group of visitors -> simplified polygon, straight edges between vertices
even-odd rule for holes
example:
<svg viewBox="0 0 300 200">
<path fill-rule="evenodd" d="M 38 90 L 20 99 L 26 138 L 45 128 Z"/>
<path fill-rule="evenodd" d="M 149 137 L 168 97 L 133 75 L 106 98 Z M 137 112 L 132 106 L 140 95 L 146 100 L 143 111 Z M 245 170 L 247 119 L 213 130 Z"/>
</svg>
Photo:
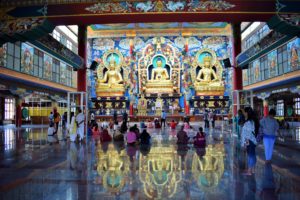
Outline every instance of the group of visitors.
<svg viewBox="0 0 300 200">
<path fill-rule="evenodd" d="M 260 136 L 263 136 L 263 139 L 265 155 L 266 163 L 271 163 L 272 156 L 275 140 L 276 134 L 279 129 L 278 123 L 275 118 L 276 112 L 274 109 L 271 109 L 268 116 L 263 118 L 259 121 L 256 114 L 251 107 L 247 107 L 243 110 L 238 110 L 239 115 L 238 124 L 241 131 L 241 146 L 246 150 L 247 154 L 247 163 L 248 167 L 244 174 L 247 175 L 251 175 L 255 173 L 256 159 L 256 147 L 260 139 Z"/>
</svg>

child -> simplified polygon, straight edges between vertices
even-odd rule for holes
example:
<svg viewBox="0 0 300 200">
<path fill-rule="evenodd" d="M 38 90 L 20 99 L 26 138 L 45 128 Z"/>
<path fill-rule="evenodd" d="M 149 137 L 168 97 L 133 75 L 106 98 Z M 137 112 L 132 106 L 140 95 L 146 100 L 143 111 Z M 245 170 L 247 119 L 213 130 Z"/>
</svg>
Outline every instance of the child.
<svg viewBox="0 0 300 200">
<path fill-rule="evenodd" d="M 177 124 L 173 119 L 172 122 L 170 124 L 171 129 L 174 129 L 172 130 L 176 129 Z"/>
<path fill-rule="evenodd" d="M 51 146 L 53 142 L 54 143 L 58 141 L 56 137 L 55 136 L 55 131 L 56 131 L 54 127 L 54 123 L 50 123 L 48 130 L 48 140 Z"/>
</svg>

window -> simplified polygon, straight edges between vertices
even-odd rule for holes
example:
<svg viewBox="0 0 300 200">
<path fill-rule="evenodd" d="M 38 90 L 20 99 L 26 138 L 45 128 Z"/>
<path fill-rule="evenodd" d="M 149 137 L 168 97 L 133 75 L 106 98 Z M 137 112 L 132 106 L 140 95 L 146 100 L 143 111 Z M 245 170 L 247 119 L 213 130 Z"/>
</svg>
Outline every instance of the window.
<svg viewBox="0 0 300 200">
<path fill-rule="evenodd" d="M 71 41 L 67 40 L 66 43 L 67 48 L 71 50 L 72 50 L 72 45 Z"/>
<path fill-rule="evenodd" d="M 300 115 L 300 98 L 294 98 L 294 107 L 295 113 L 296 115 Z"/>
<path fill-rule="evenodd" d="M 249 66 L 248 71 L 249 79 L 248 77 L 249 84 L 252 84 L 253 82 L 253 77 L 254 79 L 253 72 L 253 63 L 250 63 Z"/>
<path fill-rule="evenodd" d="M 61 35 L 58 31 L 54 30 L 52 34 L 53 38 L 57 40 L 58 41 L 60 41 Z"/>
<path fill-rule="evenodd" d="M 260 79 L 261 78 L 260 80 L 264 80 L 269 78 L 269 72 L 268 59 L 267 55 L 265 56 L 264 56 L 260 59 L 261 65 L 260 63 L 261 69 L 261 75 Z"/>
<path fill-rule="evenodd" d="M 277 116 L 284 116 L 284 101 L 282 100 L 277 100 L 276 110 Z"/>
<path fill-rule="evenodd" d="M 4 119 L 7 120 L 12 120 L 14 119 L 15 111 L 15 99 L 13 98 L 5 98 L 5 114 Z"/>
<path fill-rule="evenodd" d="M 288 56 L 287 49 L 287 45 L 283 45 L 282 47 L 278 48 L 277 53 L 278 51 L 277 55 L 278 59 L 277 58 L 278 62 L 278 73 L 279 75 L 285 73 L 289 71 L 288 62 Z"/>
<path fill-rule="evenodd" d="M 60 64 L 58 60 L 54 59 L 53 59 L 52 74 L 52 80 L 55 82 L 59 83 L 59 74 L 60 76 L 59 71 L 59 66 Z"/>
</svg>

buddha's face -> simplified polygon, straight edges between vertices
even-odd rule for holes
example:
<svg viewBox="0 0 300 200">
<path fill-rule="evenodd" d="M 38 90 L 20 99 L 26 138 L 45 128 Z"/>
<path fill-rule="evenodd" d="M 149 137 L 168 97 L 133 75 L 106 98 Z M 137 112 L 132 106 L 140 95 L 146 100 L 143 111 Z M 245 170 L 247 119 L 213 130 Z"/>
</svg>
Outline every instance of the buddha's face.
<svg viewBox="0 0 300 200">
<path fill-rule="evenodd" d="M 205 61 L 204 64 L 204 66 L 208 68 L 209 66 L 210 68 L 210 62 L 209 61 Z"/>
<path fill-rule="evenodd" d="M 159 60 L 157 62 L 157 67 L 162 67 L 162 62 L 163 61 Z"/>
</svg>

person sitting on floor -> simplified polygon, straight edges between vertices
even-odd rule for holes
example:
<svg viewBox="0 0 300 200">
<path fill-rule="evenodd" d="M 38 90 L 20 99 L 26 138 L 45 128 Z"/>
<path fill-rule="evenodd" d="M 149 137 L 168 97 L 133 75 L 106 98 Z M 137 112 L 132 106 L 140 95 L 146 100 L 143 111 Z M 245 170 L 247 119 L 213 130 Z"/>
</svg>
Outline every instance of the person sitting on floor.
<svg viewBox="0 0 300 200">
<path fill-rule="evenodd" d="M 176 123 L 173 119 L 172 122 L 170 124 L 170 128 L 174 130 L 175 128 L 176 130 L 177 123 L 177 121 Z"/>
<path fill-rule="evenodd" d="M 142 129 L 146 129 L 148 127 L 144 124 L 146 123 L 142 120 L 140 123 L 141 130 Z"/>
<path fill-rule="evenodd" d="M 182 126 L 180 130 L 177 134 L 177 144 L 184 144 L 184 145 L 188 144 L 189 139 L 186 132 L 184 130 L 184 126 Z"/>
<path fill-rule="evenodd" d="M 155 128 L 157 129 L 161 128 L 161 126 L 158 119 L 157 118 L 154 120 Z"/>
<path fill-rule="evenodd" d="M 57 135 L 55 133 L 56 131 L 54 127 L 54 123 L 50 123 L 49 125 L 48 132 L 48 141 L 51 146 L 52 144 L 53 143 L 58 142 Z"/>
<path fill-rule="evenodd" d="M 135 128 L 133 127 L 131 127 L 127 133 L 126 136 L 126 141 L 128 145 L 135 145 L 135 144 L 137 141 L 136 133 L 135 132 Z"/>
<path fill-rule="evenodd" d="M 150 144 L 150 141 L 151 137 L 149 133 L 148 133 L 146 129 L 145 128 L 140 136 L 141 144 L 148 145 Z"/>
<path fill-rule="evenodd" d="M 206 144 L 205 133 L 203 132 L 203 128 L 201 127 L 200 126 L 199 131 L 194 138 L 194 146 L 200 148 L 204 148 Z"/>
<path fill-rule="evenodd" d="M 100 139 L 102 143 L 107 142 L 113 141 L 112 140 L 112 138 L 109 134 L 109 133 L 107 129 L 104 129 L 101 135 L 100 134 Z"/>
<path fill-rule="evenodd" d="M 149 119 L 148 120 L 147 127 L 150 128 L 154 128 L 153 122 Z"/>
<path fill-rule="evenodd" d="M 120 130 L 121 129 L 117 129 L 114 133 L 113 137 L 114 141 L 119 141 L 123 142 L 124 140 L 124 136 Z"/>
</svg>

